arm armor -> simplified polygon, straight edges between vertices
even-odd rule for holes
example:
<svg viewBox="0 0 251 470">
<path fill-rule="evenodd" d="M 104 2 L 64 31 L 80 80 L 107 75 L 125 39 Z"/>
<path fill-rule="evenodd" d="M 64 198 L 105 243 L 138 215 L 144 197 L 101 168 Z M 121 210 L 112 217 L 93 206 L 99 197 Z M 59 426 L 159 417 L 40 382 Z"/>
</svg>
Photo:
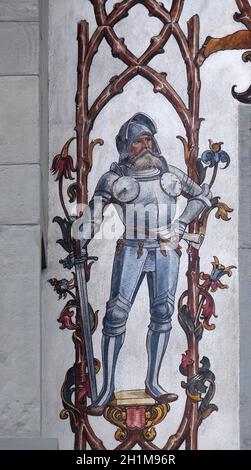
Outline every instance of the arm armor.
<svg viewBox="0 0 251 470">
<path fill-rule="evenodd" d="M 189 224 L 198 217 L 200 213 L 204 210 L 206 206 L 211 207 L 212 194 L 208 185 L 204 183 L 201 187 L 196 183 L 182 171 L 171 165 L 169 165 L 169 171 L 175 174 L 179 178 L 181 182 L 182 190 L 190 196 L 191 196 L 188 200 L 187 205 L 182 214 L 180 215 L 179 220 L 180 224 L 185 226 Z"/>
<path fill-rule="evenodd" d="M 95 235 L 99 230 L 104 218 L 104 210 L 107 205 L 111 202 L 112 198 L 112 186 L 115 181 L 119 178 L 119 175 L 111 171 L 109 171 L 102 176 L 98 182 L 93 196 L 88 205 L 85 207 L 84 212 L 81 218 L 77 220 L 77 229 L 75 225 L 73 236 L 77 239 L 81 239 L 81 246 L 85 247 Z"/>
</svg>

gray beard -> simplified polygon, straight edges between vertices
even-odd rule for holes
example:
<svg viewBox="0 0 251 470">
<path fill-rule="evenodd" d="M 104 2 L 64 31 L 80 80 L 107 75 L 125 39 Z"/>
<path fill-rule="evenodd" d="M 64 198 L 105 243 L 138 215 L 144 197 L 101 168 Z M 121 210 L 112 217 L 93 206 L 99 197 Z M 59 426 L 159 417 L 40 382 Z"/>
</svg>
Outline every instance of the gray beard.
<svg viewBox="0 0 251 470">
<path fill-rule="evenodd" d="M 137 156 L 130 156 L 128 160 L 130 164 L 134 167 L 135 170 L 144 170 L 156 168 L 160 170 L 160 171 L 164 171 L 165 170 L 163 161 L 162 160 L 159 155 L 154 154 L 154 153 L 149 150 L 144 150 Z"/>
</svg>

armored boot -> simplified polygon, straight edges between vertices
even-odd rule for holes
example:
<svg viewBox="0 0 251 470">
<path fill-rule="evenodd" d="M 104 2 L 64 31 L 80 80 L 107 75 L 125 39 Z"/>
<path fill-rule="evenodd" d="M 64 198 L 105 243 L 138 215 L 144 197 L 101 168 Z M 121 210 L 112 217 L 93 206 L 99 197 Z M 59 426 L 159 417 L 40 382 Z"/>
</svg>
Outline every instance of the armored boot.
<svg viewBox="0 0 251 470">
<path fill-rule="evenodd" d="M 148 367 L 146 381 L 145 383 L 146 389 L 145 388 L 146 393 L 160 403 L 168 403 L 177 400 L 178 396 L 173 393 L 169 393 L 162 388 L 158 383 L 159 373 L 165 352 L 169 341 L 170 331 L 158 332 L 149 329 L 146 342 L 147 346 L 148 360 Z"/>
<path fill-rule="evenodd" d="M 101 416 L 105 408 L 110 401 L 114 399 L 114 393 L 115 383 L 114 385 L 115 370 L 119 353 L 124 341 L 125 335 L 124 333 L 116 336 L 110 336 L 103 334 L 102 341 L 102 354 L 103 376 L 103 386 L 101 391 L 95 402 L 91 405 L 87 407 L 87 414 L 95 416 Z"/>
</svg>

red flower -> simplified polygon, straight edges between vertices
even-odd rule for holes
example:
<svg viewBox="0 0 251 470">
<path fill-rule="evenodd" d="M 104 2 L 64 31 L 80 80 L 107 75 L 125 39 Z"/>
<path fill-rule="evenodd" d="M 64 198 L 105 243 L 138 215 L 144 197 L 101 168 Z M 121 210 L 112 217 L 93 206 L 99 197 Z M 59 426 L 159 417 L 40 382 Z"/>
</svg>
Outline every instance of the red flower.
<svg viewBox="0 0 251 470">
<path fill-rule="evenodd" d="M 186 369 L 191 365 L 194 363 L 194 362 L 191 356 L 191 351 L 187 350 L 186 351 L 186 352 L 182 354 L 182 359 L 181 363 L 183 368 Z"/>
<path fill-rule="evenodd" d="M 204 281 L 202 284 L 199 284 L 199 288 L 202 289 L 202 295 L 203 299 L 202 308 L 201 319 L 203 319 L 203 325 L 205 329 L 210 330 L 215 329 L 215 325 L 209 323 L 212 316 L 217 317 L 215 313 L 215 306 L 213 298 L 209 291 L 216 292 L 218 288 L 221 289 L 227 289 L 228 285 L 222 283 L 220 279 L 227 274 L 230 278 L 232 275 L 232 270 L 237 268 L 232 265 L 226 267 L 220 263 L 219 259 L 215 255 L 213 263 L 212 261 L 213 268 L 210 274 L 206 274 L 203 272 L 200 273 L 199 278 Z"/>
<path fill-rule="evenodd" d="M 204 299 L 204 303 L 202 307 L 202 312 L 201 317 L 203 320 L 203 324 L 204 328 L 208 330 L 212 330 L 215 329 L 215 325 L 213 324 L 208 323 L 213 315 L 216 319 L 218 317 L 217 316 L 215 312 L 215 305 L 213 297 L 208 293 L 210 292 L 205 292 L 203 293 Z M 213 288 L 211 284 L 211 289 L 213 292 Z M 219 282 L 221 281 L 217 281 L 215 282 Z"/>
<path fill-rule="evenodd" d="M 75 138 L 75 137 L 68 140 L 62 149 L 61 153 L 55 156 L 52 163 L 51 170 L 51 171 L 53 175 L 57 175 L 56 180 L 57 181 L 61 178 L 65 177 L 64 178 L 72 180 L 74 179 L 72 176 L 72 172 L 75 172 L 74 165 L 72 157 L 68 154 L 70 144 Z"/>
<path fill-rule="evenodd" d="M 188 372 L 189 366 L 193 365 L 194 362 L 192 358 L 191 352 L 190 350 L 186 350 L 185 353 L 182 354 L 182 358 L 181 363 L 179 367 L 179 370 L 182 375 L 187 376 L 188 374 Z"/>
<path fill-rule="evenodd" d="M 218 288 L 223 289 L 227 289 L 228 287 L 228 285 L 224 284 L 219 280 L 215 281 L 214 280 L 211 284 L 211 290 L 212 292 L 216 292 Z"/>
<path fill-rule="evenodd" d="M 70 311 L 70 310 L 66 308 L 61 312 L 60 316 L 57 321 L 59 322 L 57 323 L 61 323 L 60 329 L 76 330 L 76 325 L 72 322 L 72 318 L 74 314 L 74 312 Z"/>
<path fill-rule="evenodd" d="M 200 273 L 200 279 L 205 281 L 199 287 L 207 291 L 211 288 L 211 292 L 216 292 L 218 288 L 223 289 L 227 289 L 229 285 L 223 284 L 220 280 L 220 278 L 227 274 L 230 278 L 232 275 L 232 270 L 237 268 L 236 267 L 232 265 L 226 267 L 220 263 L 218 258 L 214 255 L 214 261 L 212 262 L 213 268 L 211 274 L 206 274 L 203 272 Z"/>
<path fill-rule="evenodd" d="M 202 272 L 201 274 L 200 272 L 200 279 L 204 280 L 204 281 L 200 286 L 200 288 L 207 290 L 209 289 L 212 283 L 211 276 L 208 274 L 206 274 Z"/>
<path fill-rule="evenodd" d="M 67 179 L 73 179 L 71 172 L 75 171 L 73 165 L 73 160 L 71 156 L 67 155 L 66 157 L 62 157 L 61 155 L 56 155 L 53 160 L 52 166 L 51 167 L 51 171 L 53 175 L 57 175 L 56 181 L 57 181 L 62 177 L 66 178 Z"/>
</svg>

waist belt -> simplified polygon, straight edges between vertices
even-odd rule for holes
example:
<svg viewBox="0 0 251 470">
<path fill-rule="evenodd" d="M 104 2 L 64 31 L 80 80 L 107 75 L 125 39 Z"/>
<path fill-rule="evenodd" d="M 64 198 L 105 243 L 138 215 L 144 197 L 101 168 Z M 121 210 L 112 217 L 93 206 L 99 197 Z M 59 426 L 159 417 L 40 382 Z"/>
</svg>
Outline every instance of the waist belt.
<svg viewBox="0 0 251 470">
<path fill-rule="evenodd" d="M 151 240 L 147 239 L 147 240 L 125 239 L 119 239 L 117 242 L 116 252 L 116 256 L 120 254 L 124 246 L 132 246 L 136 248 L 137 246 L 137 256 L 138 260 L 143 254 L 143 250 L 144 248 L 149 249 L 154 249 L 159 248 L 162 255 L 166 257 L 167 255 L 166 248 L 168 247 L 168 243 L 166 242 L 163 243 L 161 240 Z M 169 247 L 172 249 L 180 256 L 182 254 L 180 245 L 178 245 L 176 249 Z"/>
</svg>

